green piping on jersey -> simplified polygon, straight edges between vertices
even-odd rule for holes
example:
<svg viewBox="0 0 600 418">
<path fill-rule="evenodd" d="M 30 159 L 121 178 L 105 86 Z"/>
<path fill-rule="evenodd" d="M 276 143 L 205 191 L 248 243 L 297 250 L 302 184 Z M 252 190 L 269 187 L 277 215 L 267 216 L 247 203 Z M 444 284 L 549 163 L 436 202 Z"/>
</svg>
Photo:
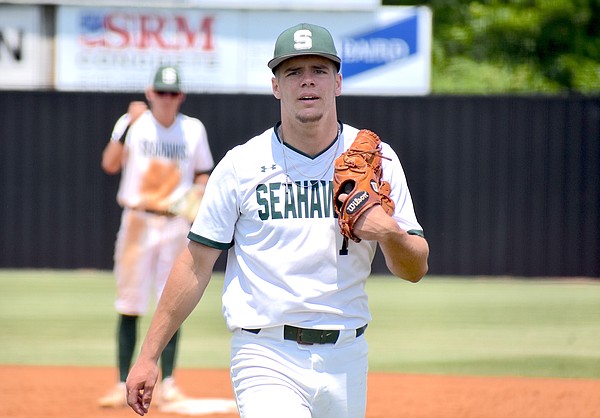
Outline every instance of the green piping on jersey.
<svg viewBox="0 0 600 418">
<path fill-rule="evenodd" d="M 425 238 L 424 236 L 424 232 L 421 230 L 409 230 L 406 232 L 410 235 L 416 235 Z"/>
<path fill-rule="evenodd" d="M 193 241 L 207 246 L 213 248 L 221 250 L 227 250 L 233 246 L 233 242 L 227 243 L 223 243 L 211 240 L 194 233 L 190 231 L 187 238 Z"/>
</svg>

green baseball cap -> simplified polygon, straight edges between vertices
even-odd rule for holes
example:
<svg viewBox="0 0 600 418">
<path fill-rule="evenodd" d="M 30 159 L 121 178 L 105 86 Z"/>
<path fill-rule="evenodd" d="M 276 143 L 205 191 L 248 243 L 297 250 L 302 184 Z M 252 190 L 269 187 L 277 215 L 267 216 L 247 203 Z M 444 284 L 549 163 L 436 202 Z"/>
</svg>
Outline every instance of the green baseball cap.
<svg viewBox="0 0 600 418">
<path fill-rule="evenodd" d="M 161 92 L 180 92 L 180 78 L 177 69 L 173 66 L 161 66 L 156 72 L 154 77 L 153 86 L 153 90 Z"/>
<path fill-rule="evenodd" d="M 334 62 L 339 72 L 341 64 L 341 60 L 337 53 L 332 36 L 328 30 L 320 26 L 307 23 L 301 23 L 286 30 L 279 35 L 276 42 L 274 52 L 274 57 L 268 62 L 268 66 L 273 72 L 279 64 L 288 59 L 296 56 L 305 55 L 318 55 L 329 59 Z"/>
</svg>

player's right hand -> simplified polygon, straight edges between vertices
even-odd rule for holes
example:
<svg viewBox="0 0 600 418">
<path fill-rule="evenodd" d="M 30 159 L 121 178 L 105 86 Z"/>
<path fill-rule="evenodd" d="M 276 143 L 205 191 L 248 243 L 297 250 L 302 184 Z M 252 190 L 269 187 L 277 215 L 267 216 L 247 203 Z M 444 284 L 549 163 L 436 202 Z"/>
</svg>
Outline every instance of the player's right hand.
<svg viewBox="0 0 600 418">
<path fill-rule="evenodd" d="M 148 108 L 147 104 L 143 101 L 133 101 L 129 103 L 129 104 L 127 113 L 129 117 L 130 123 L 129 122 L 130 125 L 138 119 Z"/>
<path fill-rule="evenodd" d="M 142 364 L 138 361 L 131 370 L 126 380 L 127 396 L 127 403 L 138 415 L 143 416 L 148 413 L 152 399 L 153 393 L 158 377 L 158 369 L 157 365 L 153 363 L 147 364 Z"/>
</svg>

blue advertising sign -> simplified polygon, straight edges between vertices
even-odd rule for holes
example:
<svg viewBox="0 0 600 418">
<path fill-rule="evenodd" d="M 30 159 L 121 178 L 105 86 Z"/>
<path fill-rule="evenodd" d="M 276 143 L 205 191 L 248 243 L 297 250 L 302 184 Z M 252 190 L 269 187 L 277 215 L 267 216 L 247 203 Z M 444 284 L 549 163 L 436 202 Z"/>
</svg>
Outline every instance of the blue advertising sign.
<svg viewBox="0 0 600 418">
<path fill-rule="evenodd" d="M 401 21 L 383 27 L 370 30 L 342 39 L 341 55 L 343 64 L 342 73 L 346 79 L 375 68 L 404 60 L 418 52 L 418 19 L 416 14 Z"/>
</svg>

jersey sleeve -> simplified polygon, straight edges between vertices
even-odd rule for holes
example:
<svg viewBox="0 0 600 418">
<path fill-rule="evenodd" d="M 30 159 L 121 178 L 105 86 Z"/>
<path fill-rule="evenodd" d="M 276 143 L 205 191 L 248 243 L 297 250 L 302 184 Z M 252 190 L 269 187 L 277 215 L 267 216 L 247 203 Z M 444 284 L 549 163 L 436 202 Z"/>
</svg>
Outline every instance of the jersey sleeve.
<svg viewBox="0 0 600 418">
<path fill-rule="evenodd" d="M 214 161 L 210 147 L 207 132 L 205 127 L 203 123 L 198 120 L 194 120 L 198 125 L 199 139 L 198 146 L 196 149 L 194 161 L 194 171 L 197 173 L 204 173 L 209 172 L 213 169 L 214 165 Z"/>
<path fill-rule="evenodd" d="M 382 165 L 383 175 L 383 179 L 390 183 L 391 193 L 390 197 L 395 203 L 395 210 L 393 216 L 402 229 L 412 234 L 423 236 L 423 229 L 419 223 L 416 216 L 412 199 L 404 170 L 398 157 L 394 150 L 389 145 L 384 143 L 383 154 L 392 160 L 383 160 Z"/>
<path fill-rule="evenodd" d="M 236 173 L 229 155 L 230 151 L 217 165 L 211 174 L 197 215 L 188 235 L 190 240 L 218 249 L 224 250 L 232 247 L 235 226 L 239 213 L 238 183 Z"/>
<path fill-rule="evenodd" d="M 117 142 L 121 140 L 122 137 L 125 133 L 129 125 L 130 121 L 130 116 L 126 113 L 119 118 L 115 124 L 111 136 L 111 141 Z"/>
</svg>

